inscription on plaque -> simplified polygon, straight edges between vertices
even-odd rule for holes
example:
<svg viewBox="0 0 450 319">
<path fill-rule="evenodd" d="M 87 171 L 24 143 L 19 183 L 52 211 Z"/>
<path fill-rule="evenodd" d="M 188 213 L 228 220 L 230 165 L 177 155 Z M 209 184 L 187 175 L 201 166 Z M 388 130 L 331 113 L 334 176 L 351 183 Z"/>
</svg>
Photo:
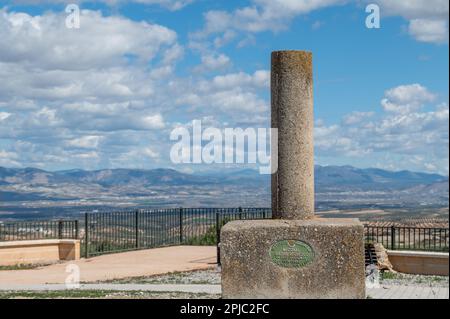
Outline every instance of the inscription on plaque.
<svg viewBox="0 0 450 319">
<path fill-rule="evenodd" d="M 277 242 L 273 244 L 270 250 L 270 255 L 272 262 L 281 267 L 288 268 L 300 268 L 305 266 L 309 264 L 313 261 L 314 257 L 314 252 L 311 246 L 304 242 L 295 240 L 283 240 Z"/>
</svg>

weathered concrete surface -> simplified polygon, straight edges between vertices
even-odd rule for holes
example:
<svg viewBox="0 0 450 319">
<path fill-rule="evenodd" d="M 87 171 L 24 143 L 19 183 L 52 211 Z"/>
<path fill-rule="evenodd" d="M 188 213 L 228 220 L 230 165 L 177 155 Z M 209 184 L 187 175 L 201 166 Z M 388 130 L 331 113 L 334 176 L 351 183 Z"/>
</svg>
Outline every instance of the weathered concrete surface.
<svg viewBox="0 0 450 319">
<path fill-rule="evenodd" d="M 312 53 L 301 51 L 278 51 L 272 53 L 271 94 L 271 116 L 272 128 L 278 129 L 278 171 L 272 175 L 272 208 L 274 218 L 293 219 L 306 219 L 314 217 L 314 155 L 313 132 L 314 127 L 313 108 L 313 86 Z M 273 157 L 272 161 L 277 160 Z"/>
<path fill-rule="evenodd" d="M 365 274 L 363 232 L 363 226 L 357 219 L 312 219 L 308 220 L 278 220 L 236 221 L 230 222 L 222 228 L 221 239 L 222 287 L 223 298 L 290 298 L 307 299 L 330 298 L 365 298 Z M 313 248 L 315 256 L 311 263 L 301 268 L 285 268 L 278 266 L 272 262 L 269 252 L 273 244 L 282 240 L 299 240 L 308 244 Z"/>
<path fill-rule="evenodd" d="M 67 277 L 66 267 L 71 264 L 79 265 L 81 282 L 93 282 L 132 277 L 147 276 L 164 274 L 172 272 L 179 272 L 214 268 L 216 260 L 216 247 L 208 246 L 175 246 L 173 247 L 159 248 L 106 255 L 51 265 L 28 270 L 16 270 L 0 271 L 0 286 L 21 285 L 64 284 Z"/>
<path fill-rule="evenodd" d="M 0 242 L 0 266 L 7 266 L 21 264 L 29 264 L 50 263 L 62 260 L 78 260 L 80 257 L 80 240 L 58 239 L 46 239 L 44 240 L 10 241 Z"/>
<path fill-rule="evenodd" d="M 403 273 L 425 275 L 430 275 L 449 276 L 449 253 L 413 251 L 394 251 L 390 250 L 387 252 L 390 262 L 392 263 L 394 270 Z"/>
</svg>

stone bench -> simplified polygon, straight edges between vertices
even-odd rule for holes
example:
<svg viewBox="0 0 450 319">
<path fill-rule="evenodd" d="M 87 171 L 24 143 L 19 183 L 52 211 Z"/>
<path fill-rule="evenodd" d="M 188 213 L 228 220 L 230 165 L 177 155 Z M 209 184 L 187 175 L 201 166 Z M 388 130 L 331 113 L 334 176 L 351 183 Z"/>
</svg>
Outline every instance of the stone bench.
<svg viewBox="0 0 450 319">
<path fill-rule="evenodd" d="M 394 270 L 404 273 L 423 275 L 434 275 L 449 276 L 449 253 L 430 252 L 420 251 L 397 251 L 387 250 L 389 260 L 393 266 Z"/>
<path fill-rule="evenodd" d="M 61 260 L 76 260 L 80 258 L 80 240 L 56 239 L 49 239 L 47 240 L 36 240 L 0 242 L 0 266 L 6 266 L 22 264 L 32 264 L 49 263 Z"/>
</svg>

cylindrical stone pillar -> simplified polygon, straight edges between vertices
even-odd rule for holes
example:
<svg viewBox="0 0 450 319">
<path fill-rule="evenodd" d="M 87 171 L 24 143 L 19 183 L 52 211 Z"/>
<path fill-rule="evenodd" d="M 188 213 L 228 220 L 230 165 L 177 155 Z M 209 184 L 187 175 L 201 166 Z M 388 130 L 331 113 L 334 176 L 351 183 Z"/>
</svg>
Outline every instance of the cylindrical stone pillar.
<svg viewBox="0 0 450 319">
<path fill-rule="evenodd" d="M 290 219 L 308 219 L 314 217 L 314 155 L 313 132 L 314 127 L 313 104 L 313 86 L 312 53 L 301 51 L 278 51 L 272 53 L 271 69 L 271 126 L 278 129 L 278 171 L 272 175 L 272 204 L 273 218 Z"/>
</svg>

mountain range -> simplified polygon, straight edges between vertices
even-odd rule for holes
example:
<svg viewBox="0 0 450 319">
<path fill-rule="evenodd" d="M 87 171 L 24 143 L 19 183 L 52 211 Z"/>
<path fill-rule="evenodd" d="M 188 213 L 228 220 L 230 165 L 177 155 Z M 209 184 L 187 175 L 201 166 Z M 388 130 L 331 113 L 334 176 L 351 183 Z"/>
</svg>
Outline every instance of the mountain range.
<svg viewBox="0 0 450 319">
<path fill-rule="evenodd" d="M 190 174 L 171 169 L 156 169 L 148 170 L 134 169 L 68 170 L 51 172 L 35 168 L 8 168 L 0 167 L 0 220 L 4 216 L 17 216 L 21 218 L 32 218 L 76 214 L 81 212 L 102 209 L 107 210 L 120 208 L 153 207 L 270 207 L 271 188 L 270 183 L 270 175 L 261 175 L 255 170 L 250 169 L 238 170 L 228 170 Z M 448 207 L 449 193 L 448 177 L 442 175 L 404 171 L 394 172 L 375 168 L 361 169 L 350 166 L 315 166 L 316 206 L 317 210 L 383 208 L 400 208 Z"/>
<path fill-rule="evenodd" d="M 37 186 L 42 185 L 73 184 L 95 184 L 105 187 L 126 185 L 153 186 L 202 185 L 208 185 L 212 184 L 219 185 L 264 183 L 270 181 L 270 175 L 260 175 L 257 170 L 248 169 L 228 172 L 218 172 L 207 174 L 189 174 L 170 169 L 154 169 L 150 170 L 132 169 L 107 169 L 91 171 L 75 169 L 51 172 L 35 168 L 8 168 L 0 167 L 0 185 L 28 184 Z M 348 190 L 396 190 L 448 182 L 448 177 L 436 174 L 422 173 L 407 171 L 394 172 L 375 168 L 361 169 L 350 166 L 317 166 L 315 168 L 315 177 L 317 190 L 320 191 L 338 188 Z"/>
</svg>

